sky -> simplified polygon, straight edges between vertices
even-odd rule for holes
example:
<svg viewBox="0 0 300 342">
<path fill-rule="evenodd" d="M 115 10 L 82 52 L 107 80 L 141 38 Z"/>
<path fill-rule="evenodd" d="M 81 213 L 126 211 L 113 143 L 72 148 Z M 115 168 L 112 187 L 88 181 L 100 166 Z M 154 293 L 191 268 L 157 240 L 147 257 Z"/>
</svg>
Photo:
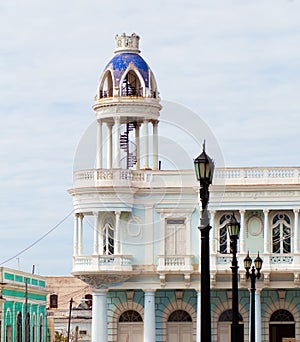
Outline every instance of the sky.
<svg viewBox="0 0 300 342">
<path fill-rule="evenodd" d="M 67 275 L 71 273 L 73 228 L 72 202 L 67 190 L 71 188 L 74 159 L 78 145 L 95 119 L 92 107 L 98 81 L 104 67 L 113 55 L 116 34 L 136 32 L 141 38 L 140 47 L 143 56 L 154 72 L 162 99 L 185 107 L 197 115 L 209 128 L 221 148 L 225 166 L 300 166 L 300 140 L 298 136 L 300 120 L 300 19 L 300 0 L 207 1 L 194 0 L 113 1 L 91 0 L 87 1 L 55 0 L 50 1 L 26 0 L 11 0 L 0 3 L 0 143 L 0 199 L 1 226 L 0 265 L 31 272 L 33 264 L 37 273 L 43 275 Z"/>
</svg>

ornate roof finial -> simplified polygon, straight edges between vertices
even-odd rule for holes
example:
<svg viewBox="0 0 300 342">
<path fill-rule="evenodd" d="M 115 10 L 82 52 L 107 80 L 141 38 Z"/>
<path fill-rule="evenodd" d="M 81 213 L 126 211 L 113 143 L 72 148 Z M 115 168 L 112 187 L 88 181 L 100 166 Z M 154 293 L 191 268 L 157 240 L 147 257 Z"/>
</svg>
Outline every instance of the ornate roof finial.
<svg viewBox="0 0 300 342">
<path fill-rule="evenodd" d="M 133 33 L 129 36 L 127 36 L 124 32 L 121 36 L 117 35 L 115 36 L 116 44 L 116 48 L 115 53 L 125 52 L 140 53 L 139 46 L 139 41 L 140 37 L 134 33 Z"/>
</svg>

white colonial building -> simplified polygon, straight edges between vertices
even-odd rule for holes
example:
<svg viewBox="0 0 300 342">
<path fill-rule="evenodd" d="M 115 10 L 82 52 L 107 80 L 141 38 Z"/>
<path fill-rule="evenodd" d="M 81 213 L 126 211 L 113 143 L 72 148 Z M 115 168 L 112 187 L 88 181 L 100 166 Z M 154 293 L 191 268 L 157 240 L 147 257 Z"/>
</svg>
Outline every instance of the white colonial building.
<svg viewBox="0 0 300 342">
<path fill-rule="evenodd" d="M 199 257 L 200 253 L 199 218 L 199 187 L 193 170 L 162 170 L 159 161 L 158 130 L 161 106 L 157 85 L 152 70 L 140 55 L 138 35 L 116 36 L 117 45 L 114 57 L 106 66 L 100 78 L 94 105 L 97 123 L 96 155 L 95 169 L 75 170 L 73 188 L 68 191 L 72 197 L 75 211 L 74 224 L 74 249 L 72 274 L 91 286 L 93 299 L 92 312 L 92 342 L 116 341 L 121 342 L 177 342 L 200 341 L 200 302 L 201 298 Z M 230 340 L 231 302 L 231 261 L 230 246 L 226 225 L 233 212 L 242 225 L 238 244 L 239 276 L 239 303 L 240 323 L 244 325 L 244 337 L 248 340 L 250 309 L 249 282 L 245 276 L 243 260 L 249 250 L 252 257 L 256 257 L 258 250 L 263 261 L 262 278 L 256 282 L 256 342 L 282 342 L 284 337 L 300 339 L 300 261 L 299 246 L 300 168 L 216 168 L 212 187 L 209 208 L 212 229 L 210 233 L 212 334 L 213 342 Z"/>
</svg>

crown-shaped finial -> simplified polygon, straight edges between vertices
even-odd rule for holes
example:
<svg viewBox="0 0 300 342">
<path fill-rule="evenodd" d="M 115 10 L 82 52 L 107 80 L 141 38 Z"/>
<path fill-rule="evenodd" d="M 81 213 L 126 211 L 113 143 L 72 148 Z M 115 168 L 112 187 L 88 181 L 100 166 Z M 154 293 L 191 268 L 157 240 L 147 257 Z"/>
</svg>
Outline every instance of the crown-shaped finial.
<svg viewBox="0 0 300 342">
<path fill-rule="evenodd" d="M 124 52 L 129 52 L 140 53 L 139 46 L 139 41 L 140 37 L 134 33 L 133 33 L 129 36 L 127 36 L 124 32 L 121 36 L 117 35 L 115 36 L 116 44 L 116 48 L 115 53 Z"/>
</svg>

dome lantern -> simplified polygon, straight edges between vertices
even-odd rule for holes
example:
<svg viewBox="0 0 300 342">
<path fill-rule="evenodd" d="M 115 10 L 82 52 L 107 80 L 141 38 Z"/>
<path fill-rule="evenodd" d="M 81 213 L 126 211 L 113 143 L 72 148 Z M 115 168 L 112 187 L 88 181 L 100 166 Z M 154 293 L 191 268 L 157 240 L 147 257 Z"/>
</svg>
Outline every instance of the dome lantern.
<svg viewBox="0 0 300 342">
<path fill-rule="evenodd" d="M 139 46 L 139 41 L 140 37 L 134 33 L 133 33 L 129 36 L 127 36 L 124 32 L 121 36 L 117 35 L 115 36 L 116 44 L 116 48 L 115 53 L 126 52 L 140 53 Z"/>
</svg>

